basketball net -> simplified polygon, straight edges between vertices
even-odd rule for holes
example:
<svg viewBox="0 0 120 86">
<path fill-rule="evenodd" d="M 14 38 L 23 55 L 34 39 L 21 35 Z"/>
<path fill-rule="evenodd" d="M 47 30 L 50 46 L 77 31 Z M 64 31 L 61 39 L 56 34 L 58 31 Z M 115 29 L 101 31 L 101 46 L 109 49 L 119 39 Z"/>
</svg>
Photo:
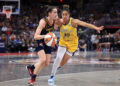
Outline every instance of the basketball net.
<svg viewBox="0 0 120 86">
<path fill-rule="evenodd" d="M 3 10 L 3 14 L 4 12 L 6 14 L 6 18 L 9 19 L 11 18 L 12 11 Z"/>
</svg>

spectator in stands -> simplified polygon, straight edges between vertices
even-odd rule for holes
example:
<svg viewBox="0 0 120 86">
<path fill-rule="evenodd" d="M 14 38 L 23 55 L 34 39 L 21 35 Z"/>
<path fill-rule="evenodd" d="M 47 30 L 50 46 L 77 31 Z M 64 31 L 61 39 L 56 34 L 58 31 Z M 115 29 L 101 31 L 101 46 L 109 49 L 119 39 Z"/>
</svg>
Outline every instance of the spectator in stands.
<svg viewBox="0 0 120 86">
<path fill-rule="evenodd" d="M 0 53 L 5 53 L 6 51 L 6 43 L 5 45 L 6 41 L 5 43 L 6 39 L 5 34 L 1 34 L 3 35 L 0 35 Z"/>
<path fill-rule="evenodd" d="M 120 34 L 116 32 L 114 35 L 114 50 L 112 51 L 118 51 L 119 50 L 120 52 Z"/>
<path fill-rule="evenodd" d="M 5 24 L 4 22 L 3 25 L 1 29 L 1 30 L 4 34 L 8 29 L 8 28 Z"/>
<path fill-rule="evenodd" d="M 99 35 L 95 34 L 92 34 L 91 37 L 92 46 L 92 50 L 96 50 L 97 47 L 99 42 Z"/>
<path fill-rule="evenodd" d="M 80 51 L 82 51 L 86 52 L 87 47 L 87 43 L 86 45 L 85 40 L 80 40 L 79 43 L 79 47 Z"/>
<path fill-rule="evenodd" d="M 28 51 L 27 43 L 25 39 L 26 38 L 22 38 L 21 40 L 20 38 L 20 48 L 21 46 L 20 51 L 23 52 Z"/>
<path fill-rule="evenodd" d="M 106 37 L 104 36 L 106 35 L 101 35 L 103 36 L 99 39 L 99 43 L 98 48 L 99 50 L 103 50 L 103 49 L 108 47 L 107 44 L 108 41 Z"/>
<path fill-rule="evenodd" d="M 110 43 L 110 51 L 114 51 L 113 50 L 115 46 L 114 45 L 114 39 L 113 34 L 109 34 L 108 42 Z"/>
<path fill-rule="evenodd" d="M 21 41 L 20 43 L 20 38 L 17 34 L 17 37 L 16 35 L 13 41 L 14 51 L 15 52 L 21 51 L 20 50 L 20 45 Z"/>
</svg>

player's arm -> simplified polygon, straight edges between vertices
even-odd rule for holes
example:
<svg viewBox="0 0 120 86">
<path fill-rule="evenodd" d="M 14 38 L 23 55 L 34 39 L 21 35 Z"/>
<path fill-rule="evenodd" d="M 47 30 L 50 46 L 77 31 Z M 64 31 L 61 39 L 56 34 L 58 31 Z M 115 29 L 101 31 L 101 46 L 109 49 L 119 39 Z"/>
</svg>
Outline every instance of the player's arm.
<svg viewBox="0 0 120 86">
<path fill-rule="evenodd" d="M 55 20 L 54 29 L 57 30 L 59 26 L 56 22 Z"/>
<path fill-rule="evenodd" d="M 98 27 L 92 24 L 87 23 L 83 21 L 81 21 L 77 19 L 73 19 L 72 23 L 74 24 L 72 25 L 81 26 L 82 26 L 90 28 L 96 30 L 100 33 L 100 31 L 104 29 L 104 26 L 102 26 Z"/>
<path fill-rule="evenodd" d="M 54 29 L 56 29 L 57 31 L 58 27 L 60 27 L 62 25 L 63 21 L 62 19 L 58 18 L 55 20 Z"/>
<path fill-rule="evenodd" d="M 44 26 L 45 28 L 46 23 L 44 19 L 41 19 L 35 33 L 34 38 L 35 40 L 39 40 L 44 38 L 46 36 L 44 35 L 40 35 L 42 30 L 43 30 Z"/>
</svg>

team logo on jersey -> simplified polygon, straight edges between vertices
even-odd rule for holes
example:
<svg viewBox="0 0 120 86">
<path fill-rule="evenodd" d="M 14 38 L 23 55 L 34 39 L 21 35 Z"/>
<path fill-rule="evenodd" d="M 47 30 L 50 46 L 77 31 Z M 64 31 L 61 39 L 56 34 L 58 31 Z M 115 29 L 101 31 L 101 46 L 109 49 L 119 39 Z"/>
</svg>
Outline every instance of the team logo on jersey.
<svg viewBox="0 0 120 86">
<path fill-rule="evenodd" d="M 71 33 L 73 31 L 71 30 L 64 29 L 59 32 L 66 32 Z"/>
<path fill-rule="evenodd" d="M 68 29 L 68 27 L 63 28 L 66 29 Z"/>
<path fill-rule="evenodd" d="M 54 29 L 52 28 L 47 28 L 46 31 L 52 31 Z"/>
</svg>

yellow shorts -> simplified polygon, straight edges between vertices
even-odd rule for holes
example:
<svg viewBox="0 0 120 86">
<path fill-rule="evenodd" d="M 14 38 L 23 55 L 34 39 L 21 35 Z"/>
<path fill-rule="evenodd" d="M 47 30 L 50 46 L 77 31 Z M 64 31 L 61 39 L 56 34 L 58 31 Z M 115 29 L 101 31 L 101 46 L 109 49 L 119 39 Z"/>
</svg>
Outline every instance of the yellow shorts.
<svg viewBox="0 0 120 86">
<path fill-rule="evenodd" d="M 59 44 L 61 46 L 66 47 L 68 52 L 72 53 L 76 51 L 78 47 L 78 41 L 77 40 L 73 42 L 74 41 L 70 42 L 72 41 L 62 41 L 64 40 L 61 41 L 60 39 Z"/>
</svg>

